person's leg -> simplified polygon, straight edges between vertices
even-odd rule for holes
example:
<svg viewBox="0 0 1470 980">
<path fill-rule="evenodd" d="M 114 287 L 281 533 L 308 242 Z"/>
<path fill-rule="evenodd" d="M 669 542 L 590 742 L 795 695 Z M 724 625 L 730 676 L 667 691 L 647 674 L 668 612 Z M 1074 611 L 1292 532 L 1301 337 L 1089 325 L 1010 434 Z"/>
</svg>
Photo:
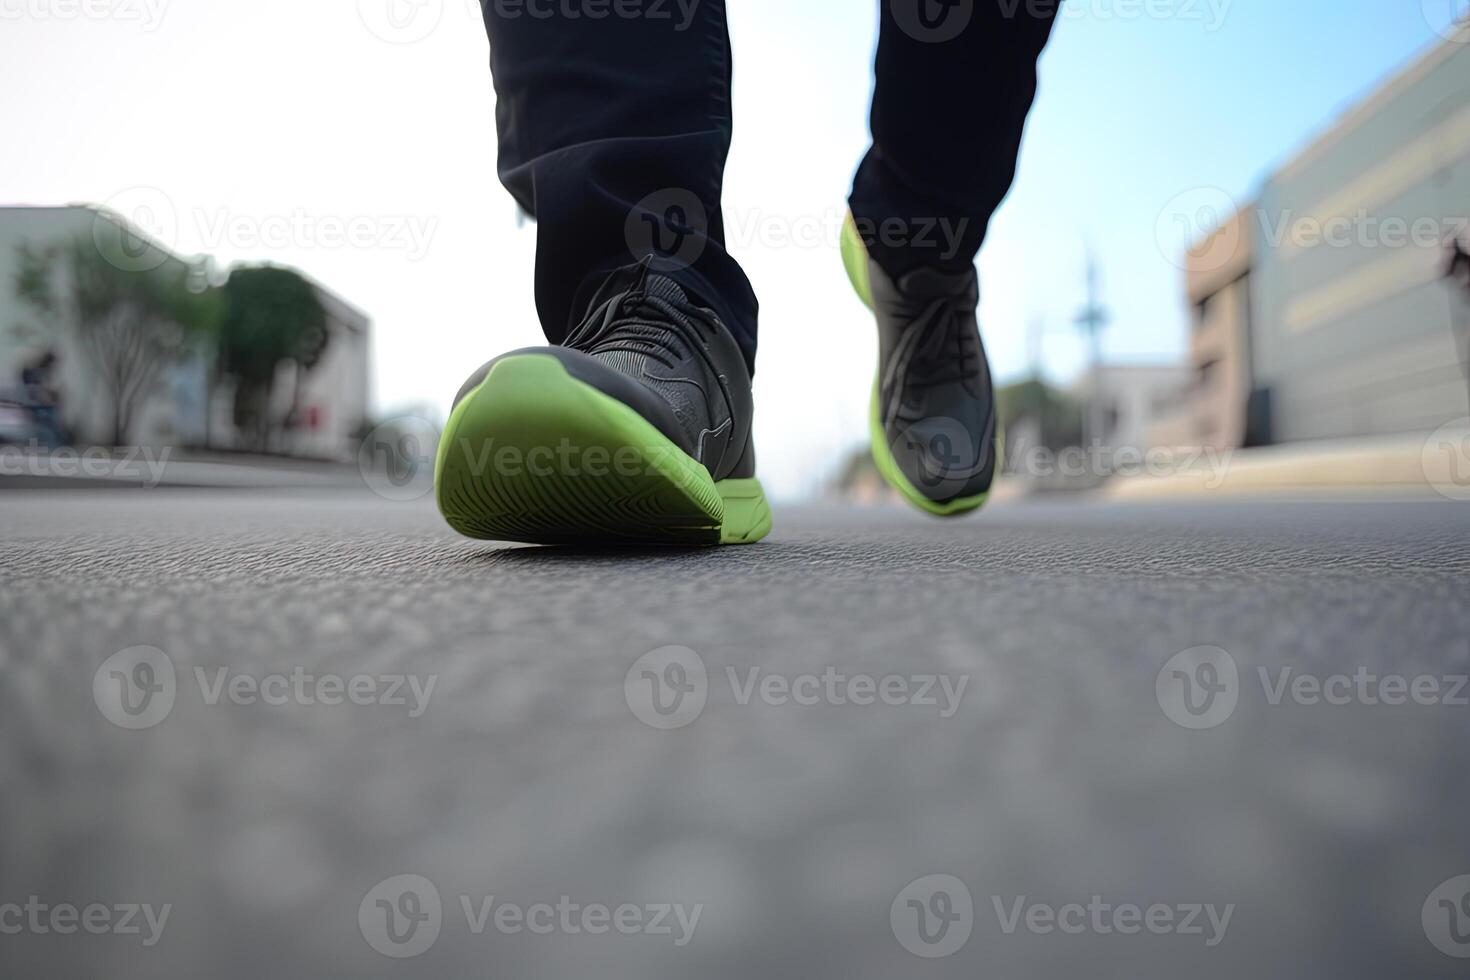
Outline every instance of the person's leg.
<svg viewBox="0 0 1470 980">
<path fill-rule="evenodd" d="M 721 316 L 753 368 L 758 304 L 746 276 L 724 248 L 721 191 L 731 132 L 730 55 L 724 0 L 702 0 L 686 10 L 682 4 L 637 6 L 638 16 L 621 15 L 615 3 L 601 17 L 569 16 L 567 6 L 550 0 L 485 0 L 483 7 L 496 92 L 500 179 L 538 224 L 535 299 L 547 338 L 559 344 L 577 324 L 607 272 L 653 255 L 653 268 L 675 280 Z"/>
<path fill-rule="evenodd" d="M 724 248 L 720 197 L 731 130 L 729 45 L 723 0 L 645 4 L 570 5 L 557 0 L 483 0 L 498 106 L 501 180 L 538 223 L 535 293 L 548 345 L 507 352 L 472 372 L 456 396 L 436 454 L 435 499 L 449 526 L 472 538 L 542 543 L 703 545 L 755 543 L 770 531 L 770 510 L 755 471 L 751 369 L 755 354 L 757 303 L 746 277 Z"/>
<path fill-rule="evenodd" d="M 895 280 L 920 265 L 955 273 L 968 269 L 983 242 L 990 219 L 1012 184 L 1025 121 L 1036 93 L 1036 62 L 1050 34 L 1059 2 L 1009 3 L 998 0 L 881 0 L 881 28 L 875 68 L 876 83 L 871 112 L 872 147 L 858 170 L 850 202 L 853 218 L 871 257 Z"/>
<path fill-rule="evenodd" d="M 976 317 L 978 286 L 974 263 L 992 215 L 1013 181 L 1025 119 L 1036 92 L 1036 61 L 1049 36 L 1058 0 L 1008 3 L 1003 0 L 883 0 L 871 125 L 874 144 L 858 170 L 850 202 L 852 221 L 843 231 L 843 259 L 856 290 L 874 312 L 878 330 L 878 372 L 871 405 L 870 431 L 873 456 L 880 473 L 903 497 L 921 509 L 940 516 L 957 516 L 983 506 L 1000 465 L 994 388 Z"/>
</svg>

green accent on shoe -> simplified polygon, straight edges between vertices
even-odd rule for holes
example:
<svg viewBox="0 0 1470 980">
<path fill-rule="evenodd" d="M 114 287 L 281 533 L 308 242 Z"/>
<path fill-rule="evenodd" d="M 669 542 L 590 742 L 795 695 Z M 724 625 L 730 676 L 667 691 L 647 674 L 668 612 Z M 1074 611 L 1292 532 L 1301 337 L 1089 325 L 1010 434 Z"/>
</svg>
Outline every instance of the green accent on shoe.
<svg viewBox="0 0 1470 980">
<path fill-rule="evenodd" d="M 772 526 L 771 511 L 758 478 L 743 479 L 727 479 L 714 484 L 724 504 L 724 521 L 721 531 L 721 544 L 747 544 L 756 542 L 768 535 Z"/>
<path fill-rule="evenodd" d="M 879 471 L 886 481 L 914 506 L 934 516 L 943 517 L 961 516 L 979 509 L 988 501 L 989 493 L 966 498 L 959 498 L 941 504 L 930 499 L 910 483 L 895 460 L 879 415 L 878 387 L 876 380 L 870 404 L 870 439 L 872 455 Z"/>
<path fill-rule="evenodd" d="M 770 512 L 758 480 L 726 480 L 717 485 L 707 470 L 629 406 L 572 377 L 554 356 L 527 354 L 505 358 L 494 365 L 482 383 L 455 406 L 441 440 L 436 461 L 435 490 L 439 509 L 452 528 L 471 538 L 551 544 L 645 544 L 693 546 L 756 542 L 770 531 Z"/>
<path fill-rule="evenodd" d="M 864 243 L 856 228 L 854 216 L 849 211 L 844 222 L 840 239 L 840 249 L 843 263 L 850 282 L 859 298 L 870 310 L 874 309 L 868 267 L 868 254 Z"/>
<path fill-rule="evenodd" d="M 870 404 L 870 448 L 876 466 L 885 481 L 910 503 L 924 512 L 941 517 L 961 516 L 978 510 L 988 501 L 989 493 L 967 498 L 960 498 L 941 504 L 932 500 L 911 484 L 896 462 L 880 419 L 879 398 L 879 378 L 876 374 Z M 870 311 L 874 309 L 868 266 L 869 257 L 850 210 L 844 223 L 840 240 L 842 260 L 850 282 L 860 299 Z"/>
</svg>

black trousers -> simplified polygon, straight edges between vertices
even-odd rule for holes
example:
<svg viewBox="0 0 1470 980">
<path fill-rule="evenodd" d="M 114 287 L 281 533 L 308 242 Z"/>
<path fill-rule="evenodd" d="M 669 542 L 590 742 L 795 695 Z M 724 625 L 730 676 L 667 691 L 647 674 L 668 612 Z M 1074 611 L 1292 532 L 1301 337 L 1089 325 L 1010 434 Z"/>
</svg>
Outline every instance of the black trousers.
<svg viewBox="0 0 1470 980">
<path fill-rule="evenodd" d="M 758 304 L 748 279 L 725 247 L 721 202 L 723 174 L 732 132 L 731 57 L 724 0 L 482 0 L 496 92 L 500 179 L 538 225 L 535 295 L 547 339 L 558 344 L 581 317 L 606 271 L 647 258 L 722 316 L 754 369 Z M 1025 119 L 1036 93 L 1036 61 L 1048 38 L 1060 0 L 880 0 L 881 22 L 871 116 L 872 146 L 857 171 L 849 205 L 870 253 L 891 276 L 928 263 L 952 270 L 972 264 L 993 213 L 1012 184 Z M 782 149 L 799 162 L 800 146 Z"/>
</svg>

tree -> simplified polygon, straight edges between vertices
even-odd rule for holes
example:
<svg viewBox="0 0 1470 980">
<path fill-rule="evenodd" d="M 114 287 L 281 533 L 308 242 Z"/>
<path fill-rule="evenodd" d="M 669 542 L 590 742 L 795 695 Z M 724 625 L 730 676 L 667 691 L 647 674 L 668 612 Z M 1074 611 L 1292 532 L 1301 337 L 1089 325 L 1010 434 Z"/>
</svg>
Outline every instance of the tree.
<svg viewBox="0 0 1470 980">
<path fill-rule="evenodd" d="M 269 411 L 279 365 L 287 360 L 296 364 L 296 383 L 286 424 L 293 424 L 299 410 L 302 380 L 323 356 L 329 340 L 326 312 L 316 288 L 296 271 L 274 266 L 248 266 L 233 268 L 224 286 L 225 310 L 220 333 L 220 372 L 235 380 L 234 421 L 255 449 L 267 449 L 273 426 Z"/>
<path fill-rule="evenodd" d="M 160 262 L 141 262 L 110 236 L 83 236 L 50 246 L 20 245 L 15 285 L 18 296 L 44 318 L 74 333 L 96 372 L 100 390 L 109 401 L 112 445 L 127 443 L 138 410 L 156 390 L 166 368 L 195 350 L 218 324 L 218 296 L 209 288 L 203 263 L 178 260 L 159 252 Z"/>
</svg>

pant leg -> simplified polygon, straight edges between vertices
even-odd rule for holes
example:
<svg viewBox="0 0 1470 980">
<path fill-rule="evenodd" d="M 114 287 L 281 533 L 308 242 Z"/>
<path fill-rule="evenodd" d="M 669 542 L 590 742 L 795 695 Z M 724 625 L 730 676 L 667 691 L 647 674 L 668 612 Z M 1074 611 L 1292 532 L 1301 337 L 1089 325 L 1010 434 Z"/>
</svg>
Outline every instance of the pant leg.
<svg viewBox="0 0 1470 980">
<path fill-rule="evenodd" d="M 491 66 L 496 91 L 500 180 L 538 224 L 535 295 L 545 334 L 556 344 L 578 323 L 605 271 L 652 256 L 655 267 L 673 278 L 722 316 L 753 366 L 758 306 L 749 281 L 725 248 L 721 200 L 723 172 L 731 136 L 730 51 L 724 0 L 702 0 L 686 12 L 681 4 L 643 4 L 634 17 L 612 2 L 595 19 L 586 15 L 589 7 L 550 0 L 484 0 L 482 5 L 491 47 Z"/>
<path fill-rule="evenodd" d="M 883 0 L 871 116 L 872 146 L 857 172 L 849 206 L 872 257 L 894 278 L 925 264 L 953 272 L 968 269 L 983 242 L 990 219 L 1013 182 L 1025 120 L 1037 92 L 1036 62 L 1048 38 L 1060 0 Z"/>
</svg>

